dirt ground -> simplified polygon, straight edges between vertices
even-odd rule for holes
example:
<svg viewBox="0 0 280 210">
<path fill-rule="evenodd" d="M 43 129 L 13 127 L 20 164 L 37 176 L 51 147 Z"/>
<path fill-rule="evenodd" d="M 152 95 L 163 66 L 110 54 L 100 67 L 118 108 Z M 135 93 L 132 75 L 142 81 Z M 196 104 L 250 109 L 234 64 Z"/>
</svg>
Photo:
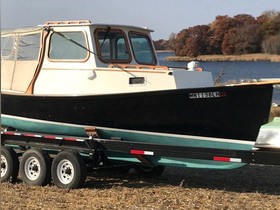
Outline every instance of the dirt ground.
<svg viewBox="0 0 280 210">
<path fill-rule="evenodd" d="M 239 169 L 226 171 L 185 169 L 177 168 L 167 168 L 160 178 L 142 178 L 137 175 L 133 169 L 124 175 L 119 175 L 114 172 L 106 173 L 92 173 L 88 178 L 84 187 L 81 189 L 70 190 L 60 189 L 53 185 L 42 187 L 37 187 L 27 186 L 19 180 L 15 184 L 5 183 L 0 184 L 1 189 L 0 196 L 1 201 L 0 206 L 2 210 L 12 210 L 16 209 L 20 210 L 51 209 L 87 210 L 98 209 L 125 209 L 138 210 L 153 209 L 157 210 L 168 209 L 246 209 L 280 209 L 280 166 L 273 166 L 251 165 Z"/>
</svg>

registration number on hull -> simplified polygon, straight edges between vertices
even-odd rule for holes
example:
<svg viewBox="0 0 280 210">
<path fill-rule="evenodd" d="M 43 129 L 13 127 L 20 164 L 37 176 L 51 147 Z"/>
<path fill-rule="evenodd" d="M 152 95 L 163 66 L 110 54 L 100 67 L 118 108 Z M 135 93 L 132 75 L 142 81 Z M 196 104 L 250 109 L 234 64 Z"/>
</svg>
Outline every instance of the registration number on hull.
<svg viewBox="0 0 280 210">
<path fill-rule="evenodd" d="M 226 92 L 214 91 L 216 92 L 203 92 L 193 93 L 189 93 L 189 98 L 192 99 L 208 98 L 217 98 L 224 97 L 226 96 Z"/>
</svg>

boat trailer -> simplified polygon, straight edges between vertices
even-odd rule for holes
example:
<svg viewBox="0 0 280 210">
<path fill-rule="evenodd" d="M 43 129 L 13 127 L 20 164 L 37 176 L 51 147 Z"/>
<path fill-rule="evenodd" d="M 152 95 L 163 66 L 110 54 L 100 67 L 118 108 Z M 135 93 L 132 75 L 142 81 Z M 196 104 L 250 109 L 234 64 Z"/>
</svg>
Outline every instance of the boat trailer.
<svg viewBox="0 0 280 210">
<path fill-rule="evenodd" d="M 29 185 L 46 185 L 52 180 L 55 185 L 62 188 L 79 188 L 84 184 L 88 170 L 99 170 L 117 167 L 128 169 L 134 167 L 138 173 L 148 176 L 156 175 L 160 176 L 164 169 L 164 165 L 157 165 L 152 159 L 157 158 L 164 157 L 196 159 L 223 162 L 232 162 L 250 164 L 280 165 L 280 151 L 271 149 L 255 148 L 252 151 L 209 148 L 176 146 L 137 142 L 125 141 L 118 138 L 107 139 L 99 138 L 95 130 L 87 131 L 89 138 L 47 134 L 13 131 L 1 131 L 1 182 L 6 181 L 15 182 L 20 171 L 22 181 Z M 113 153 L 128 155 L 135 157 L 139 163 L 134 163 L 115 161 L 108 159 L 107 153 Z M 18 160 L 21 155 L 21 161 Z"/>
</svg>

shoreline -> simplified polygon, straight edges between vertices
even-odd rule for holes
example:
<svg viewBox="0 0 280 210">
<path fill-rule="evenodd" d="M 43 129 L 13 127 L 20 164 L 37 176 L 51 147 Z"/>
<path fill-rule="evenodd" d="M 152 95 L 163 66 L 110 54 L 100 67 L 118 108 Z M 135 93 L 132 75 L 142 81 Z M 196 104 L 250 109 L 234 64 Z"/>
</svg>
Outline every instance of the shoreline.
<svg viewBox="0 0 280 210">
<path fill-rule="evenodd" d="M 174 61 L 178 62 L 193 61 L 193 60 L 198 61 L 242 61 L 265 61 L 276 62 L 280 62 L 280 55 L 276 55 L 257 53 L 259 54 L 254 54 L 234 55 L 201 55 L 196 57 L 184 56 L 169 56 L 164 59 L 167 61 Z"/>
</svg>

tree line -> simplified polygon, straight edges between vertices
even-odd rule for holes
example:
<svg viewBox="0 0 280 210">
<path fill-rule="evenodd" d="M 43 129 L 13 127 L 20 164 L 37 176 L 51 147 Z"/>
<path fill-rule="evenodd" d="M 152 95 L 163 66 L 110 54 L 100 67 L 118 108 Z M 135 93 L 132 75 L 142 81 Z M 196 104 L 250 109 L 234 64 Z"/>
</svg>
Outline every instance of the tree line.
<svg viewBox="0 0 280 210">
<path fill-rule="evenodd" d="M 214 21 L 207 25 L 198 25 L 181 30 L 178 34 L 171 33 L 168 40 L 161 39 L 154 42 L 157 50 L 173 50 L 177 56 L 192 56 L 216 54 L 235 55 L 257 53 L 280 54 L 280 11 L 265 11 L 260 17 L 253 17 L 252 15 L 244 14 L 240 14 L 233 17 L 230 17 L 226 15 L 220 15 L 216 17 Z"/>
</svg>

